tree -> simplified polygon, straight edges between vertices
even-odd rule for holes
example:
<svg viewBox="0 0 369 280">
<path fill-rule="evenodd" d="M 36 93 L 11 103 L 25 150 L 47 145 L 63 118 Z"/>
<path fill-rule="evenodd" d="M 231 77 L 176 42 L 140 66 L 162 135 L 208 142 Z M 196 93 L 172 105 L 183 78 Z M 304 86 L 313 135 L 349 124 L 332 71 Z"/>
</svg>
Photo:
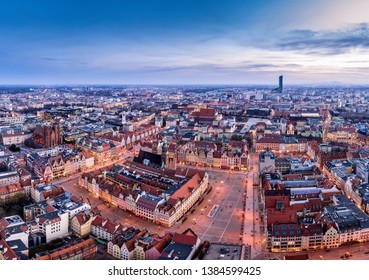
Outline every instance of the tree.
<svg viewBox="0 0 369 280">
<path fill-rule="evenodd" d="M 237 134 L 233 134 L 231 137 L 231 140 L 241 141 L 243 138 L 242 136 Z"/>
<path fill-rule="evenodd" d="M 14 144 L 13 144 L 9 146 L 9 150 L 13 152 L 19 152 L 20 150 L 21 149 Z"/>
</svg>

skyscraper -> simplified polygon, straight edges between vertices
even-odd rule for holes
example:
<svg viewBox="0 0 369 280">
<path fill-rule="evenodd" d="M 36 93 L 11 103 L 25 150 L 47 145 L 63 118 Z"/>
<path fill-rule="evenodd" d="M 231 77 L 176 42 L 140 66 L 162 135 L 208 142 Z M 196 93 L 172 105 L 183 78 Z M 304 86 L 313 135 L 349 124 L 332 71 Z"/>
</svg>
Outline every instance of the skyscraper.
<svg viewBox="0 0 369 280">
<path fill-rule="evenodd" d="M 277 88 L 275 88 L 271 91 L 274 93 L 281 93 L 282 95 L 283 91 L 283 75 L 282 75 L 280 76 L 279 77 L 279 87 Z"/>
<path fill-rule="evenodd" d="M 283 75 L 282 75 L 280 76 L 279 77 L 279 86 L 278 91 L 279 93 L 283 93 Z"/>
</svg>

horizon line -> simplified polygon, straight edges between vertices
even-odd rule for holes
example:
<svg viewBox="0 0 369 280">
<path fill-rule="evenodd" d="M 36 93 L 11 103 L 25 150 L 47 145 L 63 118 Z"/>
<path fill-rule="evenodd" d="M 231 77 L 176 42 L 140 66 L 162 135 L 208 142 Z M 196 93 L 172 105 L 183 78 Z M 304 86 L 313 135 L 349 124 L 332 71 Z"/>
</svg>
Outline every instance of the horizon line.
<svg viewBox="0 0 369 280">
<path fill-rule="evenodd" d="M 0 84 L 0 87 L 10 87 L 8 88 L 17 87 L 73 87 L 78 86 L 82 87 L 105 86 L 131 87 L 133 86 L 138 87 L 136 86 L 144 87 L 142 86 L 158 87 L 162 86 L 166 87 L 171 86 L 176 86 L 180 87 L 182 86 L 187 87 L 200 86 L 223 87 L 237 86 L 242 87 L 274 87 L 278 84 L 258 84 L 226 83 L 222 84 L 198 83 L 194 84 L 176 83 L 171 84 L 171 83 L 166 84 L 164 83 L 157 84 L 149 83 L 85 83 L 56 83 L 52 84 L 30 83 L 25 83 L 23 84 Z M 369 87 L 369 83 L 366 84 L 362 83 L 352 83 L 330 82 L 323 82 L 319 83 L 292 83 L 288 85 L 284 84 L 284 88 L 295 87 L 301 86 L 304 87 L 334 86 L 335 87 Z"/>
</svg>

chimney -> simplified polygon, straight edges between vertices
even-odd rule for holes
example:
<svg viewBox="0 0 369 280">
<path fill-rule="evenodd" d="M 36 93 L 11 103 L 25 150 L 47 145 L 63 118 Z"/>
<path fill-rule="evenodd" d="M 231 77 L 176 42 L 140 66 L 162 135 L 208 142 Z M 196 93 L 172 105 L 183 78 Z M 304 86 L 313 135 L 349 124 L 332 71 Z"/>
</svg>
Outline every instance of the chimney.
<svg viewBox="0 0 369 280">
<path fill-rule="evenodd" d="M 168 258 L 171 258 L 172 255 L 174 251 L 175 250 L 171 250 L 170 254 L 169 252 Z"/>
</svg>

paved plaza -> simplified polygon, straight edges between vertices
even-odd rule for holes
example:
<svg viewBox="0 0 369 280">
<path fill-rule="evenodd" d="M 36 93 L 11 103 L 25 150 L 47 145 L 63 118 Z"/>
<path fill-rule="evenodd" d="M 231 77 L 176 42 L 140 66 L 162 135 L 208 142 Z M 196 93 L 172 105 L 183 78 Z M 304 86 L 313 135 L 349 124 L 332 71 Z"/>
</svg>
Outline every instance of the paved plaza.
<svg viewBox="0 0 369 280">
<path fill-rule="evenodd" d="M 250 176 L 247 172 L 232 172 L 220 170 L 207 170 L 210 177 L 209 184 L 211 191 L 203 196 L 203 200 L 197 204 L 179 221 L 171 228 L 166 228 L 142 219 L 130 213 L 109 205 L 86 190 L 77 185 L 78 175 L 73 176 L 68 179 L 63 179 L 60 184 L 69 192 L 81 195 L 85 201 L 90 201 L 92 207 L 98 207 L 102 215 L 123 224 L 144 228 L 149 228 L 152 232 L 162 234 L 169 230 L 178 231 L 182 231 L 188 228 L 192 228 L 199 236 L 203 240 L 207 240 L 211 242 L 235 244 L 241 244 L 247 240 L 247 244 L 252 245 L 253 239 L 245 240 L 243 236 L 249 236 L 253 235 L 253 226 L 244 226 L 244 219 L 248 220 L 253 218 L 253 193 L 252 182 L 246 179 Z M 246 188 L 247 181 L 251 184 L 251 188 Z M 249 204 L 244 207 L 245 200 L 246 198 Z"/>
</svg>

